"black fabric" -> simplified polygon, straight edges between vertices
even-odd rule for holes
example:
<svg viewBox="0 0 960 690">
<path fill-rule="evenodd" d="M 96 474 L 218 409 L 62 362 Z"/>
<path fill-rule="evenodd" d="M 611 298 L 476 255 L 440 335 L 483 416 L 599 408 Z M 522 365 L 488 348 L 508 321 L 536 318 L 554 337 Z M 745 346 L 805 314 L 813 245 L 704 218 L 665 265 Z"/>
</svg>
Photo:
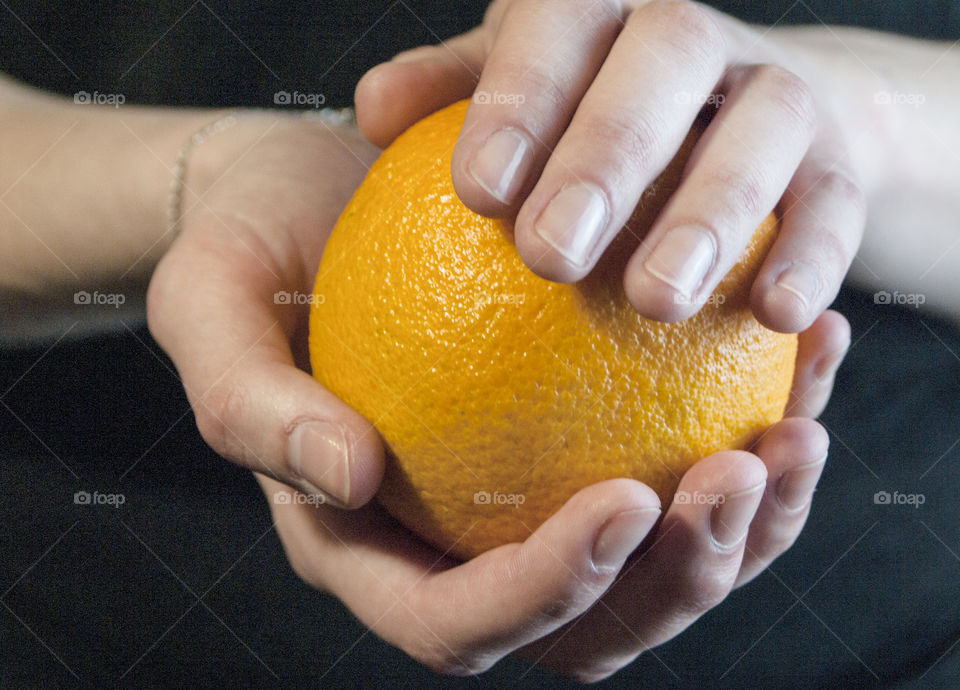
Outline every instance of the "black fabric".
<svg viewBox="0 0 960 690">
<path fill-rule="evenodd" d="M 255 481 L 204 447 L 172 366 L 142 328 L 119 335 L 85 340 L 64 339 L 51 348 L 3 352 L 0 361 L 0 687 L 130 686 L 284 687 L 478 685 L 478 680 L 436 677 L 366 631 L 337 600 L 312 591 L 292 574 Z M 904 308 L 875 304 L 872 296 L 845 289 L 836 306 L 852 321 L 855 343 L 838 377 L 833 399 L 823 419 L 832 437 L 831 455 L 806 529 L 790 552 L 683 635 L 642 658 L 607 683 L 612 687 L 953 687 L 960 667 L 960 525 L 953 510 L 960 489 L 958 429 L 960 417 L 960 334 L 955 326 Z M 131 103 L 270 105 L 276 90 L 324 92 L 331 104 L 348 103 L 354 83 L 367 67 L 400 49 L 461 31 L 483 16 L 481 4 L 425 3 L 149 3 L 128 1 L 105 3 L 9 3 L 0 7 L 0 65 L 6 72 L 57 91 L 123 92 Z M 953 4 L 827 3 L 811 4 L 821 18 L 951 37 L 960 36 L 960 19 Z M 479 679 L 480 684 L 560 686 L 566 681 L 509 659 Z M 124 496 L 124 505 L 77 505 L 77 491 Z M 758 2 L 749 18 L 775 21 L 791 4 Z M 875 503 L 876 492 L 923 496 L 923 506 Z M 801 1 L 788 19 L 804 20 Z"/>
<path fill-rule="evenodd" d="M 273 107 L 275 92 L 323 93 L 329 105 L 351 105 L 355 83 L 367 69 L 406 48 L 438 41 L 481 22 L 486 2 L 427 2 L 423 0 L 356 2 L 259 2 L 122 0 L 110 2 L 52 2 L 9 2 L 0 7 L 3 44 L 0 48 L 0 69 L 38 86 L 69 95 L 80 91 L 123 94 L 128 102 L 177 105 Z"/>
</svg>

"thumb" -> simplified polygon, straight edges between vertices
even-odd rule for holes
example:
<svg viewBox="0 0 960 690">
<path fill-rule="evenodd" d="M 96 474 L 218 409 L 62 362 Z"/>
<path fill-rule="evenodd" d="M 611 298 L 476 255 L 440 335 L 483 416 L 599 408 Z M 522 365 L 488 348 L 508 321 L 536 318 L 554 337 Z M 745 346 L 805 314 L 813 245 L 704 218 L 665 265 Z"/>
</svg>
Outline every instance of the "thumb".
<svg viewBox="0 0 960 690">
<path fill-rule="evenodd" d="M 318 494 L 336 506 L 355 508 L 369 501 L 378 488 L 383 472 L 383 445 L 370 423 L 294 364 L 283 322 L 288 321 L 290 305 L 273 305 L 277 279 L 248 253 L 231 254 L 223 246 L 206 246 L 183 235 L 156 268 L 147 296 L 148 323 L 155 340 L 168 352 L 181 377 L 201 435 L 217 454 L 242 466 L 270 476 L 305 493 Z"/>
<path fill-rule="evenodd" d="M 578 492 L 524 542 L 500 546 L 460 565 L 437 568 L 447 560 L 382 513 L 367 509 L 351 514 L 292 505 L 270 505 L 286 548 L 300 569 L 345 603 L 360 620 L 388 642 L 399 647 L 428 667 L 443 673 L 480 673 L 504 656 L 565 625 L 595 604 L 617 577 L 630 553 L 646 538 L 660 515 L 660 501 L 651 488 L 630 479 L 613 479 L 593 485 Z"/>
<path fill-rule="evenodd" d="M 367 72 L 358 82 L 355 93 L 357 123 L 364 136 L 376 146 L 385 147 L 412 124 L 429 114 L 456 101 L 470 96 L 478 81 L 485 57 L 483 32 L 488 30 L 481 26 L 435 46 L 423 46 L 398 54 L 389 62 L 379 64 Z"/>
<path fill-rule="evenodd" d="M 442 670 L 458 662 L 475 671 L 484 670 L 496 660 L 562 627 L 596 604 L 617 577 L 629 555 L 645 540 L 661 514 L 659 497 L 648 486 L 629 479 L 614 479 L 589 486 L 576 494 L 524 542 L 506 545 L 486 552 L 456 568 L 442 572 L 416 588 L 420 600 L 431 602 L 423 617 L 432 623 L 433 633 L 444 643 L 439 652 L 456 650 L 455 659 L 427 660 L 430 666 Z M 458 615 L 452 618 L 448 611 L 457 611 Z"/>
</svg>

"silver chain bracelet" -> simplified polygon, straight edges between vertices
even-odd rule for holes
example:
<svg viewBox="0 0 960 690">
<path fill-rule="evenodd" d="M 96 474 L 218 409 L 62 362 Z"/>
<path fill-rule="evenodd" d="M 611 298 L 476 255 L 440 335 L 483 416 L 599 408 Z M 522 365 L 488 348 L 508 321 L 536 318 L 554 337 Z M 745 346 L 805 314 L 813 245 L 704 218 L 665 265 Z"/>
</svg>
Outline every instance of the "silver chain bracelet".
<svg viewBox="0 0 960 690">
<path fill-rule="evenodd" d="M 276 113 L 280 111 L 269 109 L 247 109 L 242 111 L 234 111 L 206 124 L 187 139 L 179 150 L 173 170 L 173 177 L 170 184 L 169 204 L 167 210 L 167 234 L 175 234 L 182 219 L 182 198 L 185 185 L 187 164 L 192 151 L 213 136 L 234 126 L 242 114 L 255 112 L 266 113 Z M 317 120 L 333 126 L 356 124 L 354 109 L 349 108 L 324 108 L 319 110 L 305 111 L 299 114 L 302 119 Z"/>
</svg>

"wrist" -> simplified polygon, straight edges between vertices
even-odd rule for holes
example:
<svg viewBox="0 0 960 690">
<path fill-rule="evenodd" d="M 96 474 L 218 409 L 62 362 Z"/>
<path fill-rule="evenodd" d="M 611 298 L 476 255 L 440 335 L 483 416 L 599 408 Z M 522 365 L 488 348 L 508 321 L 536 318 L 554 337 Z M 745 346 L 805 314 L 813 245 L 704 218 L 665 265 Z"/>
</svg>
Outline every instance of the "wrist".
<svg viewBox="0 0 960 690">
<path fill-rule="evenodd" d="M 166 212 L 172 168 L 182 142 L 213 115 L 209 113 L 129 106 L 105 107 L 54 97 L 26 87 L 3 85 L 0 95 L 0 136 L 5 154 L 0 180 L 6 190 L 0 222 L 6 250 L 0 263 L 0 288 L 6 293 L 17 293 L 57 300 L 76 291 L 142 283 L 165 248 Z"/>
<path fill-rule="evenodd" d="M 361 137 L 355 126 L 273 111 L 236 111 L 237 120 L 227 131 L 210 136 L 205 143 L 194 146 L 185 169 L 185 187 L 180 206 L 180 222 L 175 235 L 206 244 L 223 240 L 248 247 L 256 246 L 263 262 L 280 264 L 299 254 L 303 264 L 303 275 L 315 275 L 318 257 L 300 249 L 322 247 L 322 239 L 333 227 L 343 208 L 379 152 Z M 289 268 L 282 271 L 287 275 L 295 275 Z"/>
<path fill-rule="evenodd" d="M 131 176 L 126 192 L 129 216 L 139 219 L 140 227 L 145 229 L 144 240 L 151 243 L 142 260 L 138 273 L 148 276 L 159 259 L 174 241 L 179 229 L 172 221 L 174 194 L 178 193 L 181 197 L 176 210 L 182 213 L 186 204 L 197 204 L 213 182 L 220 162 L 214 157 L 203 155 L 203 139 L 219 133 L 206 131 L 212 123 L 222 122 L 230 110 L 188 111 L 149 109 L 122 123 L 131 136 L 126 142 L 124 159 L 130 163 L 125 170 L 121 167 L 117 174 Z"/>
</svg>

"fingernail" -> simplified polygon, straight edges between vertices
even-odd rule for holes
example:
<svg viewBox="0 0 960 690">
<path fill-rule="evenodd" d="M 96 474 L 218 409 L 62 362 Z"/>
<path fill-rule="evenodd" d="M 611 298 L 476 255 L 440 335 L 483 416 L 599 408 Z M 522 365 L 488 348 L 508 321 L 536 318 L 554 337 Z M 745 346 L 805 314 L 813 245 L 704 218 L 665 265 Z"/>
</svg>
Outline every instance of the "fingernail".
<svg viewBox="0 0 960 690">
<path fill-rule="evenodd" d="M 717 249 L 712 234 L 702 228 L 695 226 L 682 226 L 668 231 L 645 261 L 645 267 L 648 272 L 676 290 L 686 298 L 690 298 L 703 281 L 714 262 Z"/>
<path fill-rule="evenodd" d="M 536 233 L 575 267 L 582 268 L 586 266 L 596 245 L 608 221 L 609 214 L 607 202 L 603 192 L 591 184 L 572 184 L 561 189 L 542 213 L 535 226 Z"/>
<path fill-rule="evenodd" d="M 526 134 L 516 128 L 506 128 L 493 133 L 475 154 L 469 163 L 468 168 L 473 178 L 483 189 L 500 202 L 506 204 L 510 203 L 522 184 L 531 161 L 532 146 Z"/>
<path fill-rule="evenodd" d="M 842 350 L 825 356 L 818 361 L 814 368 L 814 374 L 818 381 L 824 381 L 835 373 L 846 354 L 846 347 Z"/>
<path fill-rule="evenodd" d="M 808 307 L 815 299 L 820 289 L 820 281 L 819 272 L 811 265 L 803 261 L 796 261 L 786 268 L 776 280 L 776 285 L 788 291 L 800 299 L 804 307 Z"/>
<path fill-rule="evenodd" d="M 781 506 L 788 512 L 795 513 L 804 508 L 810 501 L 826 460 L 828 456 L 824 455 L 820 460 L 799 466 L 783 474 L 778 481 L 776 495 Z"/>
<path fill-rule="evenodd" d="M 745 536 L 762 497 L 766 482 L 761 482 L 755 486 L 726 496 L 723 502 L 714 507 L 711 516 L 711 527 L 712 537 L 716 545 L 723 549 L 729 549 L 741 541 Z"/>
<path fill-rule="evenodd" d="M 602 527 L 594 544 L 592 559 L 597 569 L 619 569 L 628 556 L 637 548 L 647 535 L 662 512 L 659 508 L 650 507 L 625 511 L 614 516 Z"/>
<path fill-rule="evenodd" d="M 350 500 L 350 452 L 342 426 L 323 421 L 307 421 L 299 424 L 290 435 L 288 441 L 288 457 L 292 470 L 318 493 L 329 498 L 334 505 L 345 506 Z M 328 489 L 320 489 L 321 484 Z"/>
</svg>

